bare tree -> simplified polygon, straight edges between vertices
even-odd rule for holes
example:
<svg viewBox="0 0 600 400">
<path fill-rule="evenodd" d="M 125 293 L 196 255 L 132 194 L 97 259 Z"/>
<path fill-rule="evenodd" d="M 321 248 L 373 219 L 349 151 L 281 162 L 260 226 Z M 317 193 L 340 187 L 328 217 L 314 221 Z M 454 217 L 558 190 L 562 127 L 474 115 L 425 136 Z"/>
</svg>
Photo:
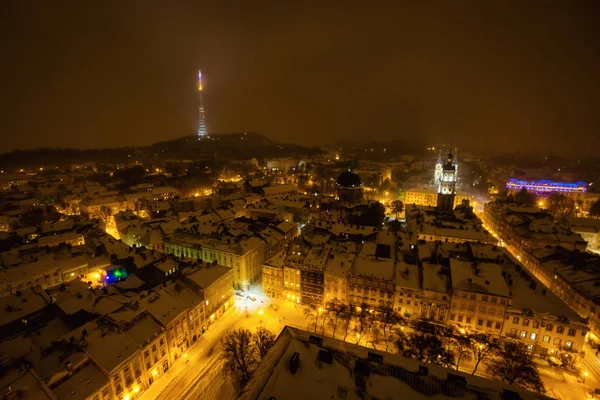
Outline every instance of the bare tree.
<svg viewBox="0 0 600 400">
<path fill-rule="evenodd" d="M 332 316 L 332 312 L 330 308 L 324 308 L 326 309 L 321 309 L 321 326 L 322 334 L 325 335 L 325 327 L 326 323 L 330 320 Z"/>
<path fill-rule="evenodd" d="M 356 313 L 355 309 L 351 306 L 346 306 L 342 315 L 342 319 L 341 323 L 344 330 L 344 337 L 343 339 L 345 342 L 348 334 L 349 327 L 351 326 L 353 320 Z"/>
<path fill-rule="evenodd" d="M 318 325 L 320 320 L 320 316 L 322 309 L 313 304 L 309 304 L 304 310 L 304 315 L 308 321 L 308 330 L 314 330 L 316 334 Z"/>
<path fill-rule="evenodd" d="M 515 343 L 507 343 L 487 364 L 488 372 L 497 379 L 512 385 L 543 394 L 546 390 L 540 376 L 536 365 L 531 356 L 524 348 L 519 346 Z"/>
<path fill-rule="evenodd" d="M 391 202 L 392 210 L 395 213 L 396 217 L 397 219 L 398 217 L 398 216 L 403 210 L 404 212 L 404 205 L 402 201 L 400 200 L 395 200 Z"/>
<path fill-rule="evenodd" d="M 455 352 L 456 356 L 456 370 L 459 370 L 459 365 L 463 357 L 472 353 L 474 349 L 473 340 L 473 338 L 469 335 L 460 334 L 459 332 L 455 332 L 452 338 L 452 346 Z"/>
<path fill-rule="evenodd" d="M 328 304 L 328 309 L 331 313 L 331 316 L 328 322 L 329 327 L 333 329 L 332 337 L 335 338 L 336 331 L 342 319 L 347 307 L 346 305 L 333 302 Z"/>
<path fill-rule="evenodd" d="M 368 305 L 364 303 L 360 306 L 360 311 L 356 315 L 355 333 L 357 338 L 356 343 L 357 344 L 359 343 L 362 337 L 367 335 L 373 324 L 374 320 L 374 310 L 368 310 Z"/>
<path fill-rule="evenodd" d="M 410 357 L 411 355 L 409 349 L 409 337 L 404 333 L 402 329 L 397 329 L 393 331 L 394 343 L 395 348 L 397 353 L 405 357 Z"/>
<path fill-rule="evenodd" d="M 472 335 L 473 342 L 472 351 L 474 357 L 474 361 L 476 362 L 472 375 L 474 375 L 476 372 L 480 363 L 487 358 L 491 356 L 498 350 L 498 346 L 494 343 L 491 342 L 489 336 L 485 335 Z"/>
<path fill-rule="evenodd" d="M 223 346 L 222 358 L 224 359 L 226 368 L 238 377 L 240 387 L 244 387 L 249 381 L 258 364 L 258 359 L 256 355 L 257 348 L 254 344 L 253 335 L 251 331 L 246 329 L 236 329 L 228 332 L 222 340 Z"/>
<path fill-rule="evenodd" d="M 385 351 L 387 352 L 389 349 L 389 341 L 393 338 L 394 334 L 394 330 L 398 324 L 402 322 L 402 317 L 390 307 L 386 307 L 379 315 L 380 321 L 379 325 L 381 329 L 381 338 L 385 344 Z"/>
<path fill-rule="evenodd" d="M 376 321 L 374 322 L 373 322 L 370 328 L 366 342 L 366 346 L 371 345 L 376 351 L 377 347 L 376 346 L 381 342 L 382 338 L 382 331 L 380 328 L 380 324 Z M 387 348 L 387 344 L 386 342 L 386 346 Z"/>
<path fill-rule="evenodd" d="M 454 365 L 454 354 L 451 349 L 450 330 L 438 327 L 428 324 L 430 329 L 423 331 L 416 331 L 409 336 L 405 348 L 405 355 L 412 357 L 424 362 L 439 364 L 448 367 Z"/>
<path fill-rule="evenodd" d="M 548 201 L 548 207 L 551 214 L 553 218 L 557 218 L 557 214 L 561 218 L 568 216 L 573 214 L 575 210 L 575 201 L 571 198 L 561 193 L 553 193 L 550 197 Z"/>
<path fill-rule="evenodd" d="M 258 327 L 255 332 L 253 336 L 253 341 L 259 356 L 261 361 L 273 345 L 275 341 L 276 337 L 271 331 L 263 327 Z"/>
</svg>

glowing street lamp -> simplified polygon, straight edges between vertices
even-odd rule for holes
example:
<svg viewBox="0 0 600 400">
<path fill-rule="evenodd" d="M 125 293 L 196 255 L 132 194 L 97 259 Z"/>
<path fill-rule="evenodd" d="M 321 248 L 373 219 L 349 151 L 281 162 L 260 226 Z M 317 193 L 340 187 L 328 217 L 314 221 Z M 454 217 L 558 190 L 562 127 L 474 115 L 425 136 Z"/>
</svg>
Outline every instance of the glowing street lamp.
<svg viewBox="0 0 600 400">
<path fill-rule="evenodd" d="M 263 315 L 264 314 L 264 310 L 260 309 L 259 309 L 257 313 L 259 314 L 257 315 Z"/>
</svg>

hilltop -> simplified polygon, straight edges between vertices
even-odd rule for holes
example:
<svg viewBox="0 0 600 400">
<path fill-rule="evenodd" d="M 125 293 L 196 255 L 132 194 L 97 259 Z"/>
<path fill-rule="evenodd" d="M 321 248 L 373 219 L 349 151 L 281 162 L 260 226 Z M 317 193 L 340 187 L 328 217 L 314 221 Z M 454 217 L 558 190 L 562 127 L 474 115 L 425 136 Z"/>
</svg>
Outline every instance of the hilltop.
<svg viewBox="0 0 600 400">
<path fill-rule="evenodd" d="M 15 169 L 55 165 L 63 165 L 94 161 L 98 163 L 126 163 L 132 161 L 132 157 L 137 161 L 154 163 L 170 159 L 180 159 L 214 161 L 249 160 L 253 158 L 265 158 L 297 156 L 298 157 L 314 155 L 323 152 L 319 148 L 280 143 L 270 139 L 259 133 L 248 132 L 242 133 L 219 134 L 199 141 L 196 136 L 191 135 L 167 141 L 160 142 L 147 146 L 125 147 L 105 149 L 42 148 L 27 150 L 17 150 L 0 155 L 0 169 Z"/>
</svg>

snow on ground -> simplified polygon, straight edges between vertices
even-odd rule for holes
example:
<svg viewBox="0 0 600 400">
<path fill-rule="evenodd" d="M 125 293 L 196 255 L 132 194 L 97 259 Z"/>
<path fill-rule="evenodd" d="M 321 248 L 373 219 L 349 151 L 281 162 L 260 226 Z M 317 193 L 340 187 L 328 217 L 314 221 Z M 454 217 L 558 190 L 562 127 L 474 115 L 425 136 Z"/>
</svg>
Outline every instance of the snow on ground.
<svg viewBox="0 0 600 400">
<path fill-rule="evenodd" d="M 172 365 L 170 369 L 147 390 L 140 396 L 139 400 L 196 399 L 229 399 L 235 397 L 233 386 L 228 378 L 224 380 L 224 368 L 221 358 L 221 339 L 228 330 L 243 328 L 254 330 L 258 326 L 266 327 L 278 336 L 285 325 L 306 329 L 307 323 L 302 307 L 287 301 L 266 298 L 255 291 L 251 291 L 258 299 L 254 301 L 235 295 L 236 307 L 229 310 L 207 330 L 187 352 L 186 358 L 181 358 Z M 268 306 L 274 303 L 279 307 L 278 312 Z M 263 315 L 258 314 L 259 309 L 263 309 Z"/>
<path fill-rule="evenodd" d="M 162 400 L 179 399 L 183 400 L 202 399 L 235 399 L 234 386 L 224 368 L 221 353 L 221 338 L 231 329 L 245 328 L 253 330 L 259 326 L 266 327 L 278 336 L 285 325 L 307 330 L 308 321 L 304 315 L 302 307 L 292 302 L 264 297 L 259 283 L 244 295 L 252 294 L 257 300 L 253 301 L 241 296 L 235 295 L 236 307 L 228 311 L 208 329 L 206 333 L 188 350 L 186 358 L 182 358 L 173 364 L 167 373 L 142 394 L 138 400 Z M 540 366 L 540 373 L 551 397 L 565 400 L 586 399 L 591 391 L 599 385 L 595 377 L 596 369 L 600 372 L 600 361 L 593 356 L 585 360 L 584 368 L 590 372 L 584 384 L 580 378 L 571 373 L 560 373 L 549 367 Z M 464 359 L 459 370 L 469 373 L 473 370 L 472 362 Z M 344 329 L 338 327 L 335 338 L 343 341 L 345 334 Z M 356 338 L 350 326 L 347 338 L 349 342 L 356 343 Z M 477 375 L 492 379 L 485 372 L 485 367 L 480 365 Z M 333 329 L 326 327 L 326 335 L 331 336 Z M 378 349 L 385 349 L 385 342 L 377 344 Z M 270 305 L 279 306 L 277 310 Z M 262 316 L 257 312 L 263 310 Z M 391 351 L 393 345 L 389 343 Z"/>
</svg>

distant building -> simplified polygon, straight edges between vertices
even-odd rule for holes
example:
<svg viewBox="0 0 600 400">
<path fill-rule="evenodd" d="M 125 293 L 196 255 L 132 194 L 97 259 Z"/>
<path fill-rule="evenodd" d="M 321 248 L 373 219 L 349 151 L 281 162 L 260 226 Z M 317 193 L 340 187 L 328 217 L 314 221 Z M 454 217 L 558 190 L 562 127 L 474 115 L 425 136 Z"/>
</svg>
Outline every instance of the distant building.
<svg viewBox="0 0 600 400">
<path fill-rule="evenodd" d="M 576 202 L 576 206 L 579 212 L 587 213 L 592 205 L 600 199 L 600 194 L 588 192 L 586 182 L 579 181 L 577 182 L 559 182 L 548 180 L 529 181 L 510 178 L 506 185 L 509 193 L 514 194 L 522 190 L 533 193 L 542 200 L 542 206 L 545 198 L 549 198 L 553 194 L 561 194 L 570 198 Z"/>
<path fill-rule="evenodd" d="M 413 189 L 409 189 L 405 191 L 405 197 L 404 204 L 407 205 L 413 204 L 421 206 L 436 207 L 438 202 L 438 194 L 437 189 L 431 188 L 415 188 Z M 463 200 L 473 201 L 473 196 L 466 193 L 458 191 L 454 196 L 453 209 L 462 204 Z"/>
<path fill-rule="evenodd" d="M 514 178 L 510 178 L 506 185 L 507 189 L 514 191 L 518 191 L 524 189 L 528 191 L 534 192 L 539 195 L 543 195 L 549 193 L 585 193 L 587 190 L 587 184 L 584 182 L 556 182 L 549 180 L 530 181 L 520 180 Z"/>
<path fill-rule="evenodd" d="M 528 207 L 505 201 L 496 201 L 485 204 L 482 220 L 488 230 L 497 235 L 514 253 L 522 258 L 523 251 L 548 246 L 561 246 L 573 250 L 585 250 L 587 245 L 585 241 L 579 234 L 574 233 L 569 229 L 554 222 L 549 214 L 535 207 Z"/>
<path fill-rule="evenodd" d="M 593 252 L 600 253 L 600 219 L 590 218 L 569 218 L 569 224 L 572 232 L 580 235 L 587 243 L 587 250 Z"/>
<path fill-rule="evenodd" d="M 350 203 L 355 202 L 362 200 L 363 196 L 363 190 L 364 186 L 358 174 L 353 171 L 352 166 L 349 166 L 347 170 L 341 173 L 338 177 L 336 182 L 337 188 L 337 193 L 340 200 L 345 201 Z"/>
</svg>

